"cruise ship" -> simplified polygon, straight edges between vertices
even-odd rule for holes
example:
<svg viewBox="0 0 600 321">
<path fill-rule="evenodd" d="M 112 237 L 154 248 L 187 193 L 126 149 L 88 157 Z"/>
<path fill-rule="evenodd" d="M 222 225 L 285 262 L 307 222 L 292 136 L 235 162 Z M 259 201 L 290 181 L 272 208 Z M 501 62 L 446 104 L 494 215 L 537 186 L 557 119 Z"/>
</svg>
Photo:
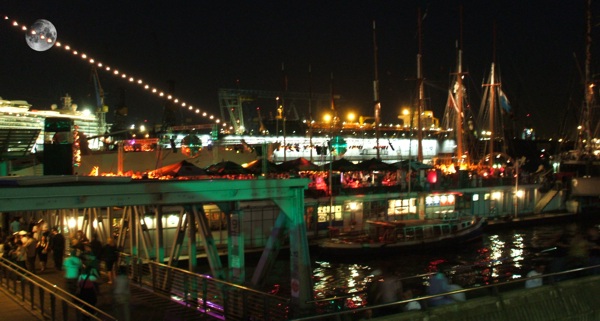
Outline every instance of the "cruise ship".
<svg viewBox="0 0 600 321">
<path fill-rule="evenodd" d="M 0 129 L 39 129 L 40 133 L 32 147 L 32 153 L 43 150 L 44 137 L 43 132 L 45 119 L 49 117 L 57 117 L 73 119 L 75 125 L 77 126 L 79 131 L 90 137 L 98 136 L 104 133 L 106 129 L 103 118 L 89 111 L 78 110 L 78 106 L 73 104 L 70 96 L 67 95 L 62 98 L 62 103 L 60 109 L 56 103 L 51 106 L 51 110 L 40 110 L 32 109 L 32 105 L 23 100 L 7 100 L 0 98 Z M 98 149 L 100 145 L 100 139 L 92 139 L 89 142 L 91 149 Z"/>
</svg>

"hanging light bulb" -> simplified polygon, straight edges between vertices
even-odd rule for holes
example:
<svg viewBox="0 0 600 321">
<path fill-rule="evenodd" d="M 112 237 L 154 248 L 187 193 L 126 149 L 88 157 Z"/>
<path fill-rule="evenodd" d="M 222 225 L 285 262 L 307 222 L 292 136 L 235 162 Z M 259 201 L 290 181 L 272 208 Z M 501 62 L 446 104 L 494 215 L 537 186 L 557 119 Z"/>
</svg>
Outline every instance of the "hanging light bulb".
<svg viewBox="0 0 600 321">
<path fill-rule="evenodd" d="M 95 58 L 90 57 L 84 53 L 79 53 L 79 51 L 75 50 L 69 45 L 65 44 L 64 46 L 61 42 L 55 42 L 56 47 L 63 47 L 67 51 L 71 51 L 74 56 L 79 56 L 83 59 L 87 60 L 91 64 L 96 64 Z M 21 30 L 26 32 L 29 29 L 24 25 L 22 26 L 15 20 L 10 24 L 15 27 L 20 27 Z M 126 73 L 121 74 L 121 78 L 130 80 L 128 82 L 136 82 L 136 79 L 133 77 L 128 77 Z M 104 68 L 105 71 L 110 72 L 112 67 L 107 66 L 105 67 L 101 62 L 97 62 L 97 67 Z M 172 100 L 176 103 L 179 103 L 179 99 L 171 95 L 167 95 L 167 100 Z M 137 83 L 144 86 L 144 89 L 148 90 L 150 87 L 148 84 L 144 85 L 142 79 L 138 79 Z M 121 73 L 116 69 L 112 72 L 114 76 L 115 75 L 119 75 Z M 200 114 L 201 110 L 197 107 L 195 110 L 195 114 Z M 156 88 L 152 88 L 152 93 L 160 92 Z M 164 92 L 161 91 L 158 95 L 161 97 L 165 96 Z M 207 117 L 207 112 L 202 112 L 202 117 Z M 187 106 L 185 102 L 181 104 L 182 108 Z M 188 109 L 193 111 L 194 107 L 190 105 Z M 4 20 L 9 20 L 9 16 L 4 16 Z M 209 117 L 212 121 L 215 119 L 212 115 Z M 216 119 L 216 122 L 220 124 L 220 119 Z M 31 31 L 35 33 L 37 31 Z M 50 38 L 48 41 L 52 41 Z"/>
</svg>

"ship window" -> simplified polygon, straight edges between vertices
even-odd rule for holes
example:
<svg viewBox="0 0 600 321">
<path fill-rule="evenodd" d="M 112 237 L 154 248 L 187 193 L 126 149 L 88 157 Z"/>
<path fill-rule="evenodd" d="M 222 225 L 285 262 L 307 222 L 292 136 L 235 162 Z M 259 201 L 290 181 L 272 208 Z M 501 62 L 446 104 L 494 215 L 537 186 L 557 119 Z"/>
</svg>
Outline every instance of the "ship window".
<svg viewBox="0 0 600 321">
<path fill-rule="evenodd" d="M 47 118 L 45 121 L 45 131 L 48 132 L 70 132 L 72 128 L 73 124 L 73 120 L 65 118 Z"/>
</svg>

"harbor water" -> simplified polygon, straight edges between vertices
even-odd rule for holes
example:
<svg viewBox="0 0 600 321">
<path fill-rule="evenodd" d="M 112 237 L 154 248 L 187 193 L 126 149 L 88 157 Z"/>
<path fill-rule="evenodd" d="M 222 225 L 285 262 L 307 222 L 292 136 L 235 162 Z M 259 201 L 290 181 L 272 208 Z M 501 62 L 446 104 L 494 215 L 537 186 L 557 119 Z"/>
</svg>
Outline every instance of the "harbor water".
<svg viewBox="0 0 600 321">
<path fill-rule="evenodd" d="M 416 296 L 423 295 L 427 280 L 427 274 L 441 268 L 450 273 L 453 282 L 465 288 L 469 288 L 522 278 L 532 269 L 536 261 L 551 262 L 556 254 L 555 243 L 569 222 L 562 221 L 558 223 L 541 223 L 526 227 L 516 227 L 504 226 L 499 228 L 487 229 L 480 240 L 454 247 L 424 252 L 418 251 L 374 257 L 339 257 L 319 255 L 318 249 L 311 251 L 315 300 L 337 297 L 347 297 L 343 299 L 322 301 L 322 307 L 329 306 L 335 301 L 336 309 L 356 308 L 368 304 L 367 293 L 372 280 L 384 264 L 392 267 L 394 273 L 403 279 L 404 289 L 410 288 Z M 289 260 L 285 257 L 280 257 L 268 281 L 267 290 L 283 296 L 289 293 Z M 600 220 L 594 219 L 577 222 L 583 232 L 590 227 L 600 228 Z"/>
</svg>

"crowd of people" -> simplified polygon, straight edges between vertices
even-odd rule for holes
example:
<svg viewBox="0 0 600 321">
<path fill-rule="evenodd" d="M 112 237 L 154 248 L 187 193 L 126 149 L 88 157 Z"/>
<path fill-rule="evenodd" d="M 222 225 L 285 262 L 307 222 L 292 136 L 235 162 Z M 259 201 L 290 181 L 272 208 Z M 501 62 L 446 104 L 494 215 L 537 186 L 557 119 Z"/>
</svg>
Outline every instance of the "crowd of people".
<svg viewBox="0 0 600 321">
<path fill-rule="evenodd" d="M 93 307 L 98 303 L 98 297 L 101 293 L 101 285 L 105 283 L 110 286 L 115 313 L 119 315 L 121 320 L 129 320 L 129 280 L 126 269 L 117 266 L 119 251 L 114 239 L 110 236 L 104 245 L 94 233 L 90 239 L 80 230 L 66 238 L 56 226 L 48 230 L 48 224 L 43 220 L 32 220 L 30 224 L 24 224 L 23 218 L 15 217 L 10 221 L 8 235 L 0 235 L 4 239 L 0 256 L 12 262 L 32 274 L 53 273 L 62 273 L 64 277 L 64 289 L 72 295 L 87 303 L 82 307 L 92 313 Z M 54 270 L 48 266 L 49 256 L 54 264 Z M 64 256 L 68 249 L 70 255 Z"/>
</svg>

